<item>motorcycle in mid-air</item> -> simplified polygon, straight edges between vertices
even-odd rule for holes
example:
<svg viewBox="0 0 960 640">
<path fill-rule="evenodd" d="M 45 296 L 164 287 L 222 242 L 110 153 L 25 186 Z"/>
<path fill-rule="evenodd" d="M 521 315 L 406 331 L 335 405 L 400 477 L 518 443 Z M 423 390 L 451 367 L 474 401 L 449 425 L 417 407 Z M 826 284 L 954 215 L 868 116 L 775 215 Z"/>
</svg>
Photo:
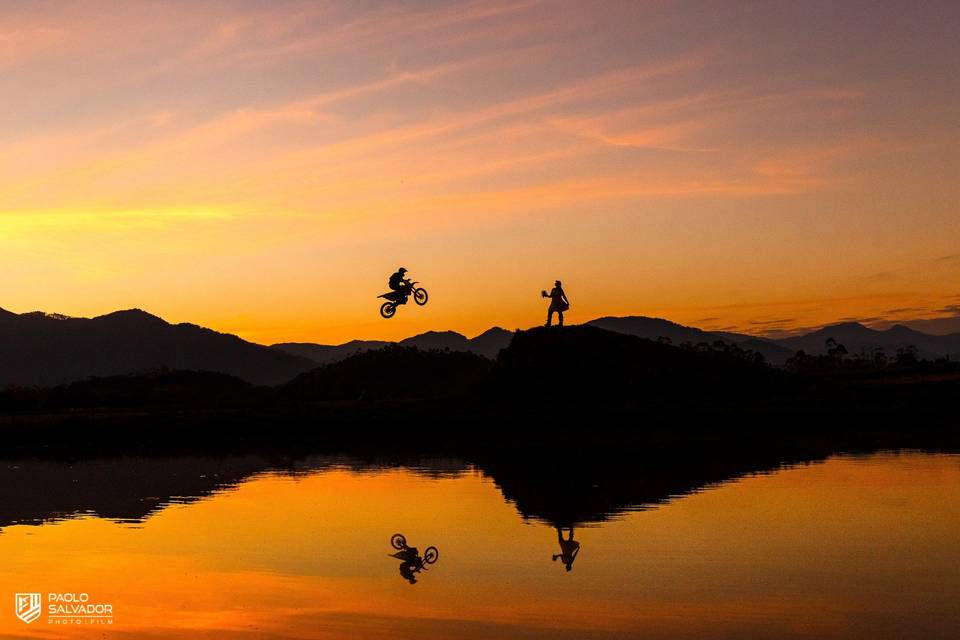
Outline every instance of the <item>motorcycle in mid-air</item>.
<svg viewBox="0 0 960 640">
<path fill-rule="evenodd" d="M 417 287 L 418 282 L 411 282 L 406 284 L 404 289 L 397 291 L 393 291 L 377 296 L 380 298 L 385 298 L 386 302 L 382 303 L 380 310 L 381 317 L 388 319 L 394 316 L 398 305 L 406 304 L 408 298 L 412 296 L 417 305 L 422 306 L 426 304 L 428 300 L 428 296 L 427 291 L 423 288 Z"/>
<path fill-rule="evenodd" d="M 439 552 L 435 546 L 430 546 L 426 548 L 422 557 L 417 548 L 408 545 L 405 536 L 397 532 L 391 538 L 391 546 L 397 551 L 389 556 L 401 560 L 399 569 L 401 576 L 411 584 L 417 584 L 417 575 L 426 569 L 428 565 L 432 565 L 438 560 Z"/>
</svg>

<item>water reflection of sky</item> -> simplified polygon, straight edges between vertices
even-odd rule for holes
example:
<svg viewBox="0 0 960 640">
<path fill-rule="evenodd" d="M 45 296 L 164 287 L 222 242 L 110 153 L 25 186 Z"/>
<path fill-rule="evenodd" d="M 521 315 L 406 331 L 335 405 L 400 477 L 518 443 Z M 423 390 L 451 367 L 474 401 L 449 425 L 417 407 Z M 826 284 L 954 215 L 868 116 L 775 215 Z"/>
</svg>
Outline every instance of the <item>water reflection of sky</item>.
<svg viewBox="0 0 960 640">
<path fill-rule="evenodd" d="M 6 526 L 0 536 L 2 594 L 29 591 L 87 591 L 93 599 L 114 602 L 116 621 L 108 634 L 165 637 L 388 637 L 453 638 L 520 637 L 946 637 L 960 622 L 954 606 L 960 593 L 960 457 L 928 454 L 844 457 L 725 483 L 659 506 L 574 530 L 581 548 L 570 572 L 551 556 L 561 553 L 555 528 L 536 519 L 523 520 L 492 479 L 469 467 L 432 476 L 403 468 L 355 471 L 336 464 L 314 472 L 259 472 L 195 500 L 177 500 L 133 524 L 87 515 L 45 524 Z M 411 585 L 400 576 L 389 538 L 402 531 L 412 546 L 438 546 L 441 557 Z M 44 624 L 23 625 L 10 613 L 0 617 L 0 634 L 55 637 L 103 634 L 102 627 L 56 629 Z"/>
</svg>

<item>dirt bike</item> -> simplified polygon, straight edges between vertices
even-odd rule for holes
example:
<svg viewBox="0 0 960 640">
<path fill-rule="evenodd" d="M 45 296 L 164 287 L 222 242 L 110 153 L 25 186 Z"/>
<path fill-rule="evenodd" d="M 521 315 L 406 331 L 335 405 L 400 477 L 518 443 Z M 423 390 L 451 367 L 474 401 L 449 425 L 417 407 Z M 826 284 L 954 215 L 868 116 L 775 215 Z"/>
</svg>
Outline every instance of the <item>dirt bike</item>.
<svg viewBox="0 0 960 640">
<path fill-rule="evenodd" d="M 388 319 L 394 316 L 397 306 L 404 304 L 411 295 L 417 305 L 422 306 L 426 304 L 428 300 L 428 296 L 427 291 L 423 288 L 416 287 L 417 282 L 411 282 L 406 284 L 404 289 L 397 291 L 393 291 L 377 296 L 388 300 L 380 306 L 380 313 L 382 317 Z"/>
<path fill-rule="evenodd" d="M 430 546 L 426 548 L 422 557 L 420 557 L 417 548 L 408 546 L 405 538 L 402 534 L 396 533 L 391 538 L 391 546 L 400 552 L 391 556 L 405 560 L 409 559 L 418 565 L 418 570 L 424 568 L 424 565 L 433 564 L 438 560 L 439 552 L 435 546 Z"/>
</svg>

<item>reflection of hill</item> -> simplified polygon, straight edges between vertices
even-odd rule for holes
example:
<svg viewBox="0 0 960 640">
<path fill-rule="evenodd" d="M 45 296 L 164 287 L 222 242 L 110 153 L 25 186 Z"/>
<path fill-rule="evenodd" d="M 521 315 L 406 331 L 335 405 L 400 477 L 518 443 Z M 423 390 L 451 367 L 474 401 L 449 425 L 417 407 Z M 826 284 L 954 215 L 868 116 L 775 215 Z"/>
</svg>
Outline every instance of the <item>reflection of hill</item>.
<svg viewBox="0 0 960 640">
<path fill-rule="evenodd" d="M 0 467 L 0 528 L 16 524 L 32 524 L 89 514 L 116 521 L 139 522 L 170 504 L 190 502 L 235 486 L 260 473 L 270 471 L 292 474 L 318 473 L 333 468 L 365 472 L 401 466 L 426 477 L 456 476 L 469 468 L 459 457 L 420 458 L 319 456 L 291 458 L 279 454 L 272 458 L 256 455 L 218 457 L 180 456 L 162 458 L 126 457 L 71 462 L 31 460 L 5 462 Z M 562 526 L 603 521 L 627 510 L 640 509 L 744 474 L 773 469 L 783 462 L 822 457 L 826 452 L 783 455 L 717 455 L 716 451 L 666 455 L 662 450 L 644 455 L 636 452 L 600 455 L 595 448 L 539 448 L 470 455 L 479 470 L 494 480 L 506 499 L 514 503 L 523 516 Z"/>
<path fill-rule="evenodd" d="M 646 454 L 638 452 L 604 454 L 574 449 L 540 450 L 535 454 L 529 451 L 483 458 L 479 464 L 523 516 L 563 527 L 606 520 L 626 511 L 642 509 L 665 502 L 671 498 L 695 492 L 709 485 L 731 480 L 748 474 L 774 470 L 782 464 L 825 457 L 829 451 L 817 452 L 813 450 L 804 455 L 752 454 L 710 451 L 688 452 L 659 450 Z"/>
<path fill-rule="evenodd" d="M 434 458 L 426 461 L 328 456 L 293 459 L 281 456 L 270 458 L 256 455 L 222 457 L 180 456 L 158 458 L 146 457 L 105 458 L 71 462 L 40 460 L 3 461 L 0 465 L 0 528 L 16 524 L 37 524 L 53 520 L 89 515 L 125 522 L 138 522 L 171 504 L 188 503 L 238 485 L 255 475 L 267 471 L 297 474 L 320 472 L 333 468 L 363 472 L 402 465 L 419 474 L 436 478 L 456 475 L 468 469 L 463 462 L 454 458 Z"/>
<path fill-rule="evenodd" d="M 189 502 L 208 495 L 219 489 L 236 484 L 266 467 L 264 460 L 256 456 L 218 459 L 198 457 L 101 459 L 70 463 L 38 460 L 7 461 L 0 466 L 0 527 L 15 524 L 36 524 L 48 520 L 88 513 L 112 520 L 137 521 L 173 502 Z"/>
</svg>

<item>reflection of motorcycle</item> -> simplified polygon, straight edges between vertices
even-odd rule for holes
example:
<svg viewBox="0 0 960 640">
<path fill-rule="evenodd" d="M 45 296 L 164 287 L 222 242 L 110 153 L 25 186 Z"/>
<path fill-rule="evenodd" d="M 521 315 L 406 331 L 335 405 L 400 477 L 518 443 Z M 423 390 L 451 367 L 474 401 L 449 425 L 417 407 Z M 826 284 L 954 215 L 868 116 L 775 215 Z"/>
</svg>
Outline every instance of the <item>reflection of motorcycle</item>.
<svg viewBox="0 0 960 640">
<path fill-rule="evenodd" d="M 428 299 L 428 295 L 425 289 L 417 287 L 418 282 L 408 282 L 403 289 L 382 294 L 378 297 L 388 300 L 382 304 L 380 308 L 380 313 L 382 317 L 389 319 L 395 314 L 397 306 L 406 304 L 408 297 L 412 295 L 415 303 L 420 306 L 426 305 Z"/>
<path fill-rule="evenodd" d="M 401 575 L 412 584 L 416 583 L 415 574 L 425 570 L 427 566 L 433 564 L 438 560 L 439 552 L 435 546 L 428 546 L 421 557 L 416 547 L 408 546 L 405 537 L 398 533 L 391 536 L 391 546 L 398 551 L 390 556 L 402 561 L 400 568 Z"/>
</svg>

